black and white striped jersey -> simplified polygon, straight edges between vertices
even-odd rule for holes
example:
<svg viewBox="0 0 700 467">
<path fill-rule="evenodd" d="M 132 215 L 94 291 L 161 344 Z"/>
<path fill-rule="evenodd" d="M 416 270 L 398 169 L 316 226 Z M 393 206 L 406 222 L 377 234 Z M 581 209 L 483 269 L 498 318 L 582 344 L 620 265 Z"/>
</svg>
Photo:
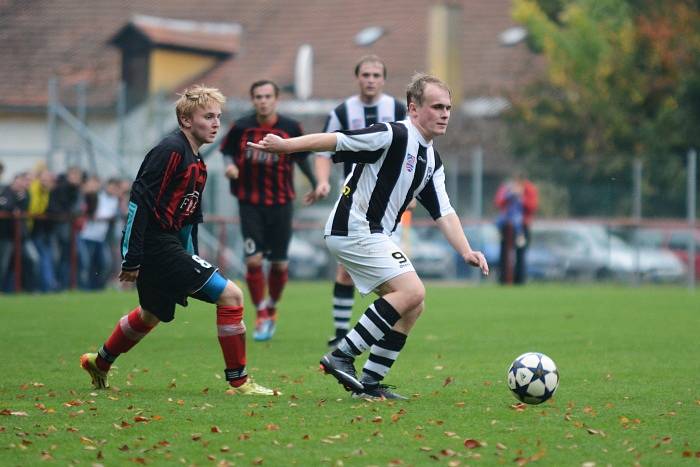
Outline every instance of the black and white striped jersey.
<svg viewBox="0 0 700 467">
<path fill-rule="evenodd" d="M 433 149 L 432 142 L 427 142 L 409 120 L 391 123 L 379 123 L 361 130 L 338 132 L 336 151 L 333 157 L 333 162 L 351 162 L 355 165 L 329 218 L 325 228 L 325 235 L 349 236 L 382 233 L 389 235 L 395 230 L 406 207 L 414 197 L 427 209 L 434 220 L 453 212 L 445 187 L 444 168 L 437 152 Z"/>
<path fill-rule="evenodd" d="M 330 112 L 329 116 L 327 117 L 323 132 L 332 132 L 342 130 L 356 130 L 368 127 L 376 123 L 387 123 L 402 120 L 406 118 L 406 109 L 403 103 L 388 95 L 382 94 L 376 102 L 371 105 L 364 104 L 358 95 L 353 96 L 347 99 Z M 344 177 L 347 177 L 352 168 L 352 164 L 348 163 L 344 167 Z M 318 153 L 325 157 L 331 158 L 332 153 L 328 152 Z"/>
</svg>

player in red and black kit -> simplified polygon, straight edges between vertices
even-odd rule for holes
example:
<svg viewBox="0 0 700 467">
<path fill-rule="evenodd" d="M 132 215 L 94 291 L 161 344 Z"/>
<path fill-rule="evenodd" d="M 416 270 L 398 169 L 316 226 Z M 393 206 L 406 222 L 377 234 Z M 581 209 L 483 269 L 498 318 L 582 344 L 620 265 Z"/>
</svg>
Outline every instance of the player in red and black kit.
<svg viewBox="0 0 700 467">
<path fill-rule="evenodd" d="M 96 353 L 87 353 L 81 356 L 81 367 L 89 373 L 96 389 L 106 388 L 109 369 L 119 355 L 130 350 L 160 322 L 168 322 L 174 319 L 176 303 L 186 307 L 188 296 L 216 305 L 218 338 L 226 364 L 225 375 L 231 386 L 230 393 L 253 395 L 274 395 L 274 391 L 257 384 L 248 378 L 246 367 L 245 326 L 243 319 L 243 295 L 240 288 L 220 274 L 217 268 L 197 255 L 197 224 L 202 222 L 201 198 L 207 178 L 207 169 L 198 152 L 202 144 L 213 142 L 220 126 L 221 108 L 226 99 L 217 89 L 195 86 L 184 91 L 175 107 L 180 130 L 166 137 L 146 155 L 132 186 L 127 219 L 122 240 L 122 269 L 119 280 L 136 283 L 139 297 L 139 306 L 120 319 L 112 333 Z"/>
<path fill-rule="evenodd" d="M 312 186 L 311 193 L 317 185 L 308 158 L 309 152 L 291 154 L 272 154 L 249 147 L 247 143 L 260 141 L 265 135 L 272 133 L 284 139 L 302 135 L 301 123 L 277 113 L 278 86 L 270 80 L 260 80 L 251 85 L 250 94 L 255 112 L 238 120 L 234 123 L 221 147 L 226 166 L 225 174 L 231 181 L 231 193 L 239 200 L 239 209 L 246 261 L 246 279 L 252 300 L 258 310 L 254 340 L 265 341 L 272 337 L 276 329 L 277 306 L 288 278 L 287 254 L 292 232 L 293 201 L 295 197 L 293 181 L 293 162 L 297 163 Z M 266 280 L 263 269 L 263 258 L 270 262 L 269 274 Z M 264 296 L 267 282 L 269 297 Z"/>
</svg>

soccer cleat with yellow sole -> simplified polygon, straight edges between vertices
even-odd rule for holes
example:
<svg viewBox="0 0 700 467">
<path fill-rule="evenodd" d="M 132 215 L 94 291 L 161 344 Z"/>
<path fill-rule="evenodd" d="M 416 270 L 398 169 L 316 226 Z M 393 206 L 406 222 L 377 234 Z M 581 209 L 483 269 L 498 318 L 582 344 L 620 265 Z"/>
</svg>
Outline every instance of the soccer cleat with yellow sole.
<svg viewBox="0 0 700 467">
<path fill-rule="evenodd" d="M 108 371 L 104 371 L 99 368 L 96 363 L 97 353 L 85 353 L 80 358 L 80 365 L 91 377 L 94 389 L 104 389 L 109 388 L 108 379 Z"/>
<path fill-rule="evenodd" d="M 227 394 L 240 395 L 250 395 L 273 396 L 277 396 L 282 394 L 281 392 L 265 387 L 253 381 L 249 378 L 244 384 L 238 387 L 233 387 L 229 388 L 226 392 Z"/>
</svg>

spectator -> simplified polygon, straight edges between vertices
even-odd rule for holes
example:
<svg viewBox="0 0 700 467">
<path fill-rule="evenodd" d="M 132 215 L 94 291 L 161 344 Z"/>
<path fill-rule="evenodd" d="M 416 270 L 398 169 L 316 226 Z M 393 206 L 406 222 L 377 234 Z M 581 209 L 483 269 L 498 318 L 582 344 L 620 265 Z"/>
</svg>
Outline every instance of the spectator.
<svg viewBox="0 0 700 467">
<path fill-rule="evenodd" d="M 101 189 L 99 178 L 91 177 L 86 184 L 86 190 L 92 207 L 94 198 L 94 206 L 79 235 L 80 269 L 80 287 L 87 290 L 99 290 L 104 288 L 111 274 L 112 261 L 110 248 L 108 243 L 110 231 L 119 213 L 119 206 L 120 182 L 116 179 L 108 180 L 105 189 Z"/>
<path fill-rule="evenodd" d="M 526 280 L 526 253 L 530 238 L 530 227 L 533 217 L 538 205 L 538 191 L 534 184 L 525 178 L 524 174 L 518 172 L 513 179 L 507 181 L 500 186 L 493 201 L 500 211 L 497 222 L 501 235 L 501 243 L 499 281 L 504 284 L 524 284 Z"/>
<path fill-rule="evenodd" d="M 31 183 L 29 189 L 29 206 L 28 210 L 30 217 L 28 224 L 30 228 L 31 238 L 39 254 L 39 266 L 37 278 L 37 286 L 43 292 L 49 292 L 57 289 L 57 283 L 54 265 L 55 249 L 52 231 L 52 222 L 46 217 L 50 199 L 51 192 L 55 185 L 55 175 L 42 165 L 37 172 L 35 179 Z"/>
<path fill-rule="evenodd" d="M 15 284 L 17 281 L 15 276 L 14 261 L 18 253 L 21 262 L 22 276 L 20 282 L 26 290 L 33 290 L 36 284 L 35 275 L 38 271 L 39 255 L 34 245 L 29 238 L 26 219 L 29 203 L 28 189 L 31 182 L 31 177 L 26 171 L 16 175 L 10 185 L 4 189 L 0 196 L 0 212 L 14 217 L 0 219 L 0 237 L 4 246 L 0 251 L 0 255 L 7 257 L 7 262 L 0 256 L 0 261 L 5 264 L 0 266 L 0 272 L 4 276 L 2 286 L 3 290 L 16 290 Z M 16 252 L 14 247 L 17 233 L 19 236 L 20 251 Z"/>
<path fill-rule="evenodd" d="M 84 173 L 79 167 L 73 166 L 68 168 L 66 172 L 58 176 L 55 187 L 52 191 L 49 198 L 49 204 L 47 212 L 52 215 L 52 235 L 57 246 L 57 263 L 56 267 L 57 279 L 57 289 L 62 290 L 67 289 L 71 284 L 71 255 L 74 243 L 73 232 L 73 225 L 81 210 L 81 186 L 84 180 Z"/>
</svg>

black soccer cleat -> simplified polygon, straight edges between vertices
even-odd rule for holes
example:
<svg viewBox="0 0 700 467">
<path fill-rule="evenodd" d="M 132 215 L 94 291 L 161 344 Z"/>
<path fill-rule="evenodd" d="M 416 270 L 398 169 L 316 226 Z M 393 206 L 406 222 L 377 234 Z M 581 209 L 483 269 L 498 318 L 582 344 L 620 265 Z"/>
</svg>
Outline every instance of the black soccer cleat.
<svg viewBox="0 0 700 467">
<path fill-rule="evenodd" d="M 348 391 L 357 392 L 361 392 L 365 389 L 362 383 L 357 379 L 354 364 L 354 358 L 346 355 L 342 356 L 336 356 L 333 352 L 329 352 L 322 357 L 320 364 L 324 372 L 331 375 Z"/>
<path fill-rule="evenodd" d="M 352 397 L 354 398 L 377 401 L 378 400 L 408 400 L 408 398 L 392 391 L 391 389 L 395 389 L 395 386 L 384 384 L 377 382 L 363 382 L 364 390 L 362 391 L 353 392 Z"/>
</svg>

